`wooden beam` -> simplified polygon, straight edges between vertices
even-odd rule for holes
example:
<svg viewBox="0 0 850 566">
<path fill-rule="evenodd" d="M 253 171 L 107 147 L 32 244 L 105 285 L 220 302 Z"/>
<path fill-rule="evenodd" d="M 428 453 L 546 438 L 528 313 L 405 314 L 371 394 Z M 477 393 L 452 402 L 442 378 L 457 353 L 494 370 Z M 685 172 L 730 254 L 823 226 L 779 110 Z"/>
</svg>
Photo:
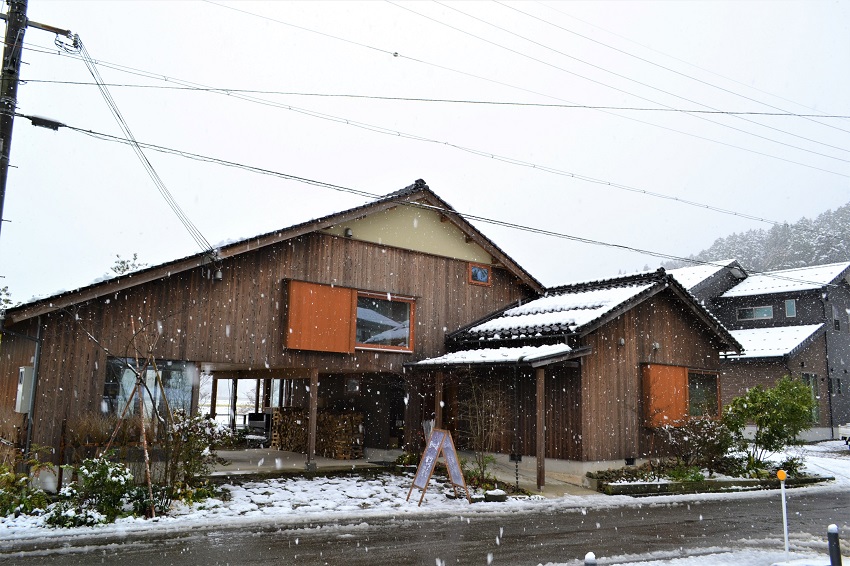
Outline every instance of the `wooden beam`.
<svg viewBox="0 0 850 566">
<path fill-rule="evenodd" d="M 538 490 L 542 491 L 545 485 L 545 389 L 545 368 L 537 368 L 535 372 L 536 378 L 536 451 L 537 473 L 537 486 Z"/>
<path fill-rule="evenodd" d="M 316 447 L 317 419 L 317 412 L 319 377 L 319 371 L 315 368 L 310 368 L 309 412 L 308 421 L 308 444 L 306 468 L 309 471 L 315 471 L 316 467 L 315 458 Z"/>
<path fill-rule="evenodd" d="M 443 391 L 444 375 L 442 371 L 438 371 L 435 375 L 434 411 L 435 419 L 434 427 L 442 429 L 443 427 L 442 419 L 443 415 Z M 429 415 L 426 415 L 426 420 Z"/>
<path fill-rule="evenodd" d="M 257 413 L 259 412 L 260 404 L 260 390 L 261 380 L 256 378 L 255 387 L 255 399 L 254 412 Z"/>
<path fill-rule="evenodd" d="M 271 407 L 272 381 L 271 379 L 263 379 L 263 395 L 262 408 Z"/>
</svg>

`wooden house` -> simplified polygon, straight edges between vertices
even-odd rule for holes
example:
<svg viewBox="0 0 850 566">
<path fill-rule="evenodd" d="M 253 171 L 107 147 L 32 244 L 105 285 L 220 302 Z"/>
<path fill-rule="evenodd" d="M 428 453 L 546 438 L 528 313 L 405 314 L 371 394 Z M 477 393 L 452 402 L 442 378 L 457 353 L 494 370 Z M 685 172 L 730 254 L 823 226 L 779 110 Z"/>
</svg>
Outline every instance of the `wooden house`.
<svg viewBox="0 0 850 566">
<path fill-rule="evenodd" d="M 20 443 L 55 447 L 55 461 L 72 421 L 80 415 L 148 411 L 169 401 L 170 408 L 198 409 L 198 384 L 201 374 L 256 384 L 260 412 L 277 407 L 302 409 L 306 416 L 308 465 L 315 451 L 317 411 L 353 411 L 362 414 L 366 448 L 420 447 L 422 413 L 430 413 L 433 401 L 425 375 L 404 373 L 404 363 L 444 354 L 444 334 L 494 311 L 537 295 L 543 289 L 537 281 L 419 180 L 409 187 L 362 206 L 224 246 L 212 253 L 201 253 L 9 309 L 5 314 L 0 354 L 0 407 L 8 419 L 21 419 Z M 151 394 L 129 402 L 137 374 Z"/>
<path fill-rule="evenodd" d="M 493 450 L 517 460 L 532 455 L 539 488 L 545 484 L 546 468 L 579 478 L 592 469 L 623 465 L 653 454 L 652 428 L 665 423 L 675 423 L 692 416 L 718 414 L 722 387 L 720 352 L 741 349 L 737 341 L 677 280 L 663 270 L 550 289 L 541 297 L 531 301 L 524 300 L 448 335 L 448 354 L 411 364 L 414 370 L 432 372 L 436 385 L 436 424 L 461 430 L 470 427 L 463 409 L 471 395 L 462 382 L 483 384 L 492 391 L 489 395 L 505 400 L 491 405 L 490 411 L 503 422 Z"/>
</svg>

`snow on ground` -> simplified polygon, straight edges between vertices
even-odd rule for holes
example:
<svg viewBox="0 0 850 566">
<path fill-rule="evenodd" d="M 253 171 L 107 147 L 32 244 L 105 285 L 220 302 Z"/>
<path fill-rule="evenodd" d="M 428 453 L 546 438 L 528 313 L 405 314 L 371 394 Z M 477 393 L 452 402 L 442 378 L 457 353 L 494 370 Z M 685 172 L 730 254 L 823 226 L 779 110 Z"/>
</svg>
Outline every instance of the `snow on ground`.
<svg viewBox="0 0 850 566">
<path fill-rule="evenodd" d="M 316 522 L 365 523 L 377 517 L 458 516 L 553 512 L 565 509 L 629 507 L 635 505 L 681 503 L 714 499 L 777 497 L 776 491 L 765 491 L 657 496 L 638 499 L 626 496 L 607 496 L 600 494 L 546 498 L 539 496 L 511 498 L 505 503 L 478 503 L 471 505 L 464 499 L 446 498 L 453 490 L 434 476 L 420 506 L 421 490 L 413 489 L 408 500 L 413 474 L 399 475 L 383 473 L 373 476 L 319 477 L 312 479 L 292 477 L 224 485 L 230 493 L 230 500 L 211 499 L 194 506 L 177 504 L 168 516 L 154 519 L 124 518 L 111 525 L 70 529 L 51 529 L 44 526 L 42 518 L 28 516 L 0 518 L 0 550 L 12 548 L 16 541 L 75 537 L 106 538 L 139 532 L 187 530 L 218 527 L 224 522 L 229 526 L 283 524 L 296 526 Z M 623 566 L 742 566 L 775 564 L 785 560 L 783 541 L 768 541 L 765 548 L 738 548 L 682 549 L 677 553 L 656 553 L 652 555 L 597 557 L 598 565 L 616 564 Z M 795 489 L 836 491 L 850 489 L 850 451 L 842 441 L 829 441 L 790 449 L 777 457 L 798 456 L 804 458 L 806 471 L 835 478 L 835 482 Z M 789 563 L 801 566 L 827 564 L 825 537 L 818 540 L 793 540 Z M 573 566 L 584 562 L 571 561 L 562 564 Z"/>
</svg>

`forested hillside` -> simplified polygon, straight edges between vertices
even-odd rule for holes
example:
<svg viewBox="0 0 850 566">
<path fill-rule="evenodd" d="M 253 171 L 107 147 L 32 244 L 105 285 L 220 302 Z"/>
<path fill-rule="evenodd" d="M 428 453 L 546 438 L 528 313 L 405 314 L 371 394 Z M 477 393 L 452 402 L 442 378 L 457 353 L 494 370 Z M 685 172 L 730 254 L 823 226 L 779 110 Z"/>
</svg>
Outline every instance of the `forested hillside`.
<svg viewBox="0 0 850 566">
<path fill-rule="evenodd" d="M 765 271 L 839 262 L 850 261 L 850 202 L 834 210 L 826 211 L 813 220 L 806 218 L 792 224 L 775 225 L 769 229 L 755 229 L 718 239 L 708 248 L 690 257 L 697 260 L 706 261 L 735 258 L 747 269 L 753 271 Z M 688 265 L 684 262 L 665 262 L 664 267 L 668 269 Z"/>
</svg>

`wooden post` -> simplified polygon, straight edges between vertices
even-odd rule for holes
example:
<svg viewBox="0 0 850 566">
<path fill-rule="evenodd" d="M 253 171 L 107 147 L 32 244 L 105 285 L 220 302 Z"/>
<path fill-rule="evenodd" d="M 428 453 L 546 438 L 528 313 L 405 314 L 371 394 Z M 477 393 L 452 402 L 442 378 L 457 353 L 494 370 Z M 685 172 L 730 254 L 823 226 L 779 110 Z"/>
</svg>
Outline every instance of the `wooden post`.
<svg viewBox="0 0 850 566">
<path fill-rule="evenodd" d="M 537 472 L 537 489 L 542 491 L 545 485 L 545 424 L 546 420 L 545 415 L 545 368 L 536 368 L 536 375 L 536 450 Z"/>
<path fill-rule="evenodd" d="M 263 395 L 262 408 L 264 409 L 271 406 L 272 383 L 272 379 L 265 379 L 263 386 Z"/>
<path fill-rule="evenodd" d="M 434 428 L 443 429 L 443 391 L 444 375 L 442 371 L 437 371 L 435 377 L 434 409 L 435 421 Z M 424 417 L 428 418 L 429 414 Z"/>
<path fill-rule="evenodd" d="M 315 461 L 317 422 L 318 384 L 319 373 L 317 368 L 310 368 L 309 403 L 308 430 L 308 439 L 307 460 L 305 468 L 309 471 L 315 471 L 317 467 Z"/>
<path fill-rule="evenodd" d="M 230 404 L 231 404 L 230 410 L 231 428 L 234 432 L 236 428 L 237 393 L 238 385 L 238 379 L 234 378 L 231 378 L 232 383 Z"/>
<path fill-rule="evenodd" d="M 261 390 L 260 392 L 261 384 L 261 380 L 256 378 L 255 391 L 255 399 L 254 412 L 256 413 L 260 412 L 260 406 Z"/>
<path fill-rule="evenodd" d="M 219 379 L 212 375 L 211 397 L 210 408 L 210 418 L 215 419 L 217 410 L 218 380 Z"/>
</svg>

